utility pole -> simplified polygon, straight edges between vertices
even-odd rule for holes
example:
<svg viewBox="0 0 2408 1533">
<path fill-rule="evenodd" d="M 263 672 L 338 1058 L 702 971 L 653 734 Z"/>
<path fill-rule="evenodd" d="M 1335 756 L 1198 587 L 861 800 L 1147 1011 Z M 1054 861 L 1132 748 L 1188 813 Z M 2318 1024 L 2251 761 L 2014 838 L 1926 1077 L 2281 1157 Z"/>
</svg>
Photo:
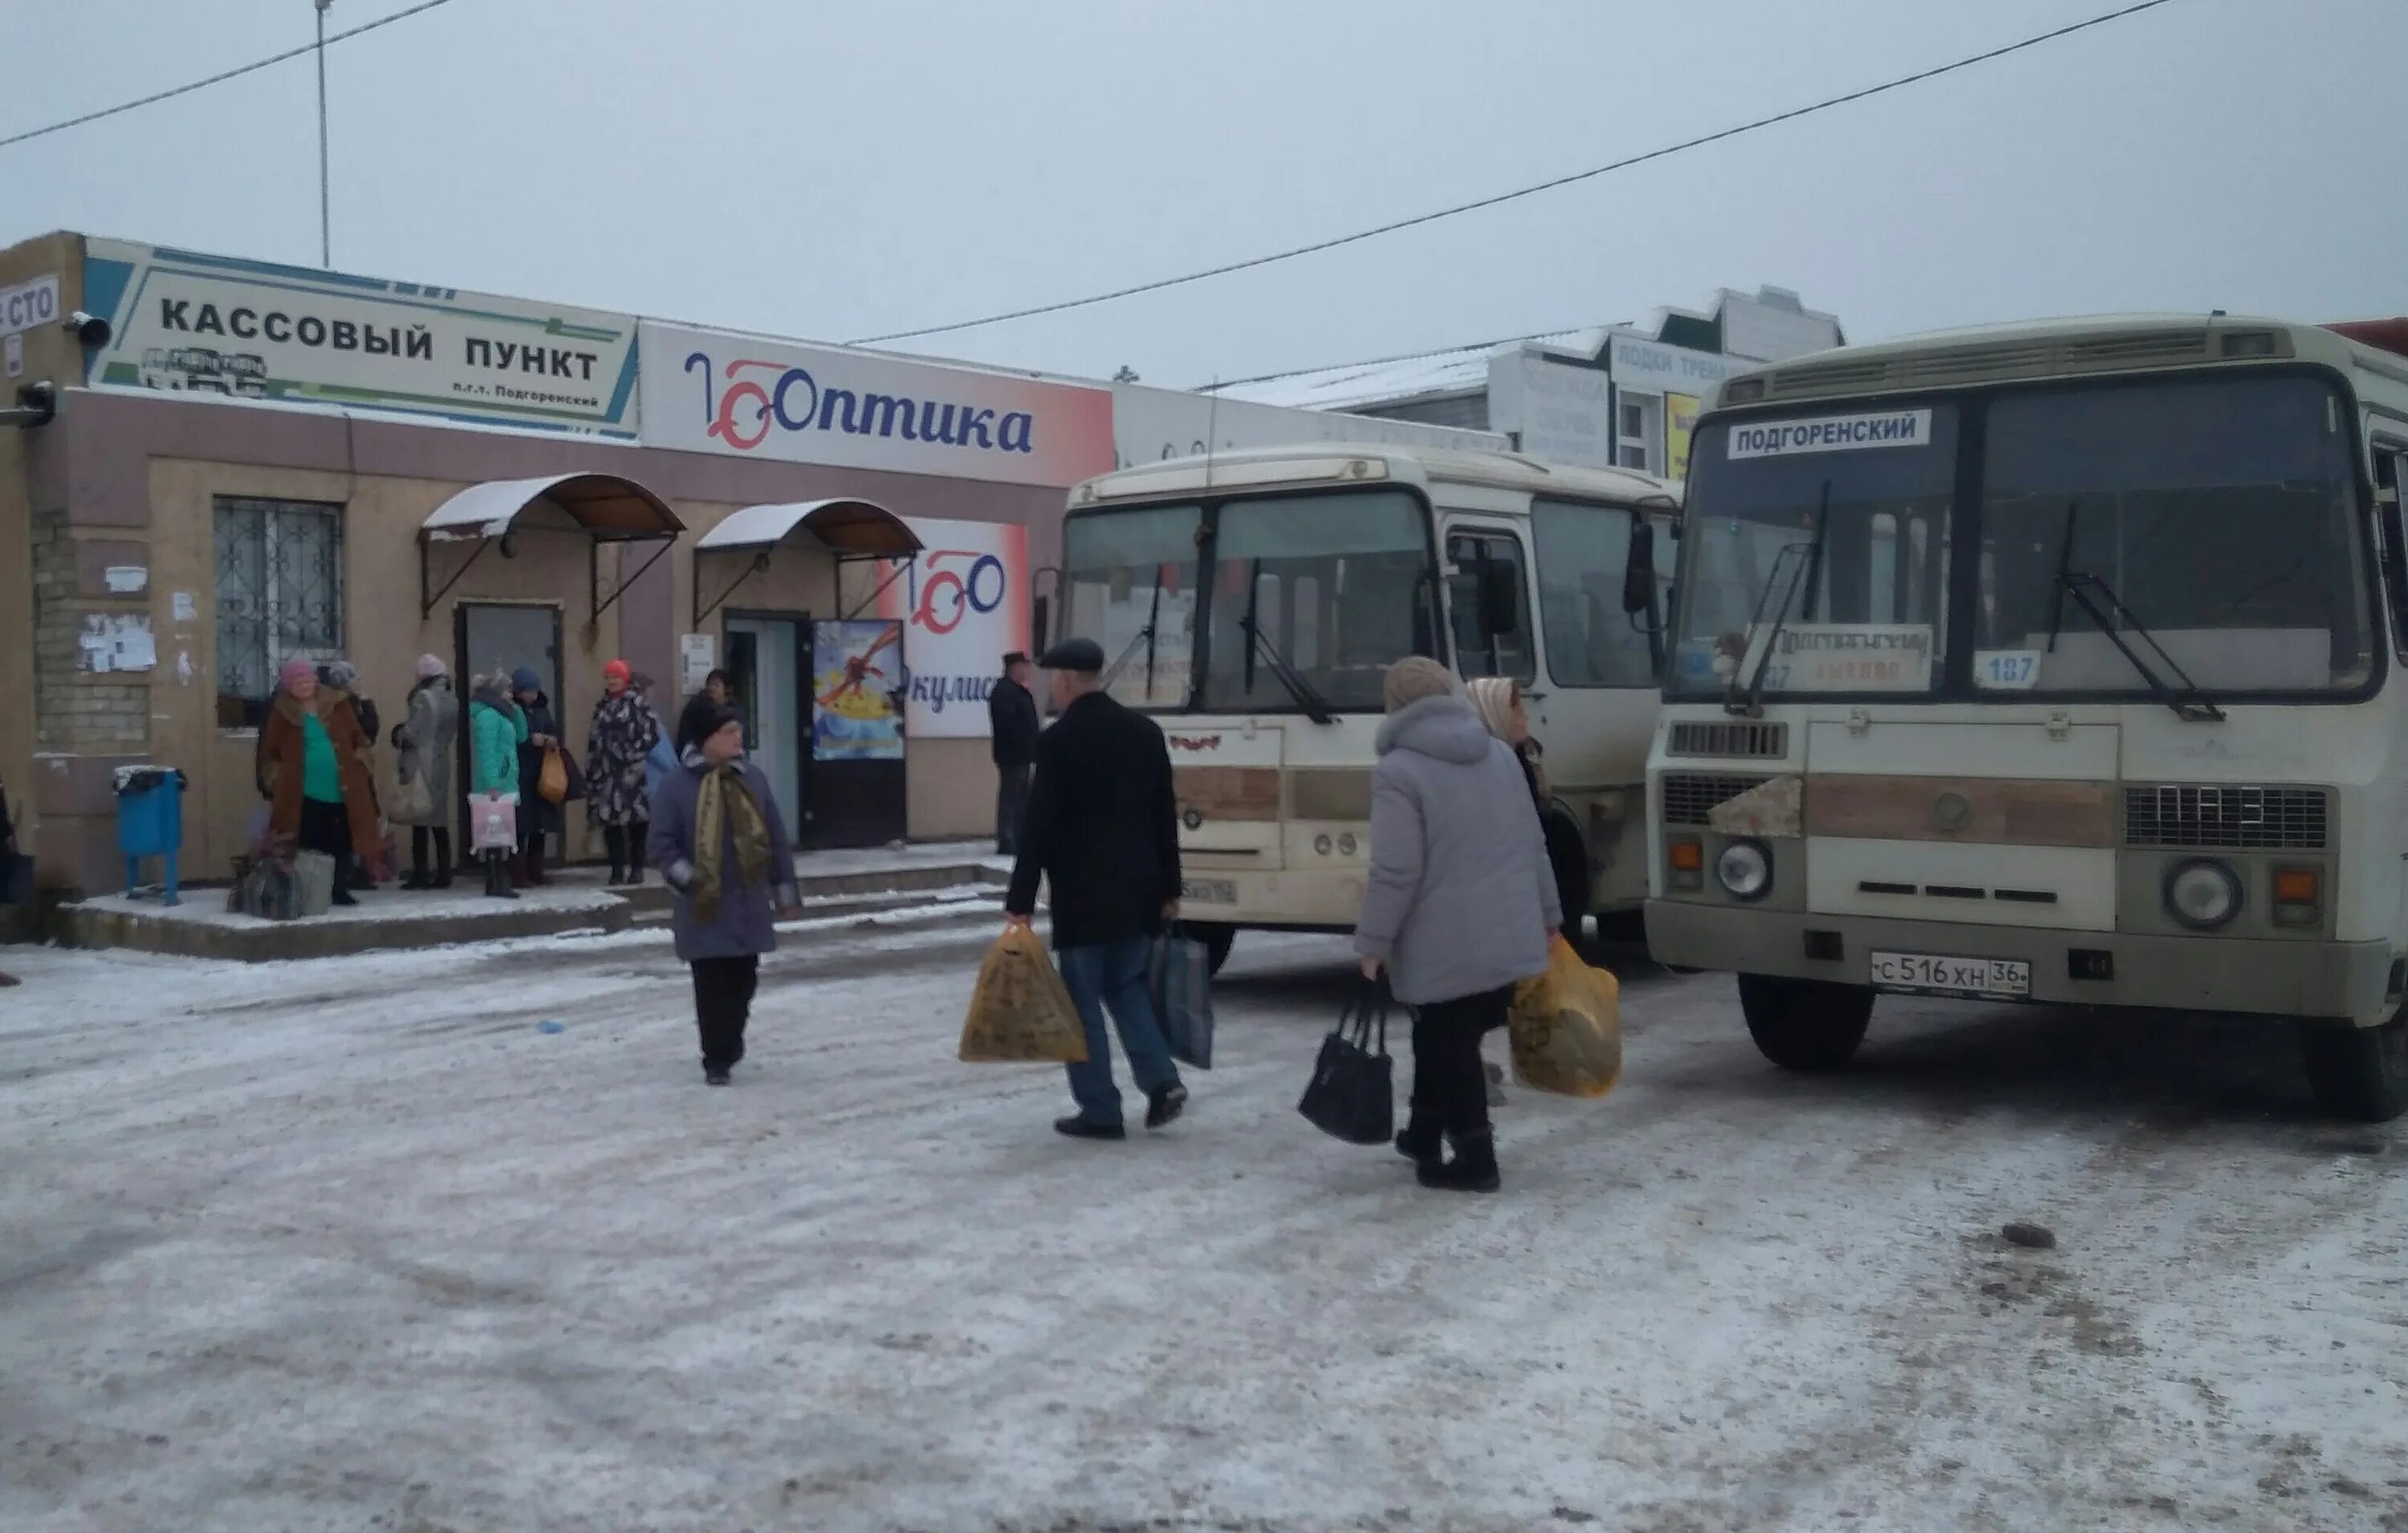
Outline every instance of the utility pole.
<svg viewBox="0 0 2408 1533">
<path fill-rule="evenodd" d="M 319 142 L 321 168 L 322 265 L 328 269 L 332 267 L 328 136 L 328 117 L 325 64 L 326 18 L 332 0 L 315 0 L 317 33 L 316 61 L 318 80 Z"/>
</svg>

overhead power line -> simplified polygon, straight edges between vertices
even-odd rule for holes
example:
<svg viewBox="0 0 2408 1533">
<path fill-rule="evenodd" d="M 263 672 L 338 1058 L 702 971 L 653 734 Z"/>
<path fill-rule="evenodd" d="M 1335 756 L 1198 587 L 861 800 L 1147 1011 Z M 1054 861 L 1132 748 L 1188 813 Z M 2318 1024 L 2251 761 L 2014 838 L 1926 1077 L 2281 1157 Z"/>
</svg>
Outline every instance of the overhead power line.
<svg viewBox="0 0 2408 1533">
<path fill-rule="evenodd" d="M 211 87 L 315 52 L 321 45 L 314 42 L 184 85 L 45 126 L 0 138 L 0 149 L 52 135 Z M 449 4 L 452 0 L 425 0 L 372 22 L 327 36 L 322 41 L 327 45 L 347 40 Z"/>
<path fill-rule="evenodd" d="M 1209 385 L 1197 385 L 1196 392 L 1223 392 L 1238 387 L 1278 380 L 1317 373 L 1337 372 L 1444 356 L 1573 334 L 1584 328 L 1605 328 L 1598 327 L 1559 327 L 1551 330 L 1449 346 L 1421 348 L 1407 352 L 1335 364 L 1292 368 L 1242 378 L 1222 380 Z"/>
<path fill-rule="evenodd" d="M 1096 294 L 1011 310 L 966 321 L 868 337 L 849 344 L 872 345 L 968 330 L 1110 302 L 1228 275 L 1346 246 L 1541 193 L 1885 93 L 1981 64 L 2171 4 L 2174 0 L 2139 0 L 2135 4 L 1893 79 L 1587 169 L 1355 232 L 1179 276 L 1152 280 Z"/>
</svg>

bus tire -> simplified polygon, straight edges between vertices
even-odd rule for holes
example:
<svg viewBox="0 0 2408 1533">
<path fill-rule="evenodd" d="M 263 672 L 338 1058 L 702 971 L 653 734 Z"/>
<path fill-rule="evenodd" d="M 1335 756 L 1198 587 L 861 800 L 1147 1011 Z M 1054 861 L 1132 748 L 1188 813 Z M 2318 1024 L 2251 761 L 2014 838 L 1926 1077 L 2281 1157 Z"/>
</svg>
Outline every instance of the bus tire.
<svg viewBox="0 0 2408 1533">
<path fill-rule="evenodd" d="M 2366 1123 L 2386 1123 L 2408 1110 L 2408 1008 L 2383 1024 L 2371 1028 L 2309 1024 L 2301 1032 L 2304 1065 L 2315 1101 L 2320 1111 L 2333 1117 Z"/>
<path fill-rule="evenodd" d="M 1744 974 L 1738 977 L 1741 1003 L 1750 1034 L 1762 1055 L 1784 1069 L 1810 1073 L 1834 1071 L 1847 1065 L 1861 1043 L 1869 1024 L 1875 995 L 1869 989 L 1824 981 Z"/>
</svg>

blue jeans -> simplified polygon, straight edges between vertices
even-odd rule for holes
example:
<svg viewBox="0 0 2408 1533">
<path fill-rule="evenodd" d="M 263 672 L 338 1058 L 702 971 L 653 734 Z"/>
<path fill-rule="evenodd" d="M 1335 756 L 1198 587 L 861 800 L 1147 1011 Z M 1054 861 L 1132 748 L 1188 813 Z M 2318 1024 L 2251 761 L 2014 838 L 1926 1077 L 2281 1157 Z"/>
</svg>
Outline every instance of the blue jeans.
<svg viewBox="0 0 2408 1533">
<path fill-rule="evenodd" d="M 1125 941 L 1062 948 L 1056 957 L 1067 988 L 1084 1024 L 1089 1059 L 1067 1067 L 1069 1087 L 1084 1121 L 1119 1125 L 1123 1120 L 1120 1092 L 1115 1085 L 1105 1013 L 1109 1010 L 1129 1058 L 1131 1072 L 1140 1089 L 1150 1095 L 1180 1082 L 1177 1068 L 1160 1027 L 1150 992 L 1148 974 L 1151 940 L 1139 938 Z"/>
</svg>

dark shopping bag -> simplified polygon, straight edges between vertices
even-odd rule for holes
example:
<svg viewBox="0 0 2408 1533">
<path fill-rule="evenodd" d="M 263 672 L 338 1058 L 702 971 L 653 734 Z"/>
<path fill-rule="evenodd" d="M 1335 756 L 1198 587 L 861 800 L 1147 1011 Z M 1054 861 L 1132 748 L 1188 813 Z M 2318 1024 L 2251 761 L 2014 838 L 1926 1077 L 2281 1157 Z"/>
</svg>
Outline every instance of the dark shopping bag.
<svg viewBox="0 0 2408 1533">
<path fill-rule="evenodd" d="M 1149 976 L 1153 1000 L 1170 1053 L 1180 1062 L 1203 1070 L 1211 1070 L 1214 1023 L 1210 986 L 1210 957 L 1206 946 L 1172 930 L 1155 942 L 1151 956 Z"/>
<path fill-rule="evenodd" d="M 0 906 L 21 906 L 33 904 L 35 897 L 35 861 L 30 855 L 12 852 L 0 852 Z"/>
<path fill-rule="evenodd" d="M 1341 1013 L 1338 1027 L 1326 1038 L 1312 1078 L 1299 1103 L 1299 1112 L 1326 1133 L 1350 1143 L 1377 1146 L 1391 1142 L 1395 1131 L 1391 1059 L 1384 1045 L 1388 1005 L 1385 986 L 1365 981 Z"/>
</svg>

